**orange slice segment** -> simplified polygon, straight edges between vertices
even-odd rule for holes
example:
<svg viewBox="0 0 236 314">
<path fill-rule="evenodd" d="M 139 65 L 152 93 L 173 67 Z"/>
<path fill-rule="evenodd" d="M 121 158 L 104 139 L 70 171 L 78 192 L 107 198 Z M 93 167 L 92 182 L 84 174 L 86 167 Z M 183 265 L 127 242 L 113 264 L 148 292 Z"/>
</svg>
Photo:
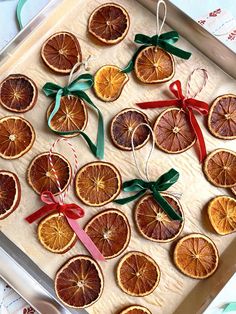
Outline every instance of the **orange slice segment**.
<svg viewBox="0 0 236 314">
<path fill-rule="evenodd" d="M 21 74 L 12 74 L 2 81 L 0 85 L 0 104 L 5 108 L 10 111 L 20 113 L 28 111 L 33 108 L 37 101 L 38 95 L 38 90 L 33 80 L 26 76 Z"/>
<path fill-rule="evenodd" d="M 131 141 L 132 134 L 135 128 L 142 123 L 149 123 L 148 117 L 142 112 L 138 110 L 134 109 L 127 108 L 118 113 L 112 120 L 110 130 L 111 138 L 115 146 L 123 150 L 128 150 L 128 151 L 132 150 Z M 136 129 L 135 133 L 133 137 L 134 147 L 136 150 L 141 148 L 146 144 L 150 137 L 150 131 L 146 126 L 142 125 Z"/>
<path fill-rule="evenodd" d="M 195 141 L 196 141 L 196 137 L 189 123 L 187 115 L 181 110 L 177 108 L 171 108 L 162 112 L 158 117 L 155 123 L 153 131 L 154 131 L 156 141 L 156 145 L 162 150 L 168 153 L 180 153 L 185 151 L 194 145 Z"/>
<path fill-rule="evenodd" d="M 93 11 L 89 19 L 88 25 L 88 29 L 89 33 L 93 35 L 97 39 L 101 42 L 107 44 L 116 44 L 123 40 L 129 30 L 130 22 L 129 16 L 127 11 L 121 6 L 117 4 L 113 3 L 108 3 L 100 6 Z"/>
<path fill-rule="evenodd" d="M 94 77 L 94 91 L 98 98 L 106 102 L 110 102 L 116 100 L 120 95 L 125 85 L 128 81 L 129 79 L 127 74 L 122 72 L 121 69 L 116 66 L 111 65 L 108 65 L 101 67 L 96 73 Z"/>
<path fill-rule="evenodd" d="M 225 235 L 232 233 L 236 231 L 236 200 L 233 198 L 226 196 L 220 196 L 216 197 L 209 203 L 208 208 L 208 215 L 211 223 L 213 227 L 218 234 Z"/>
<path fill-rule="evenodd" d="M 227 94 L 222 96 L 217 97 L 213 103 L 210 109 L 208 117 L 208 125 L 209 129 L 213 135 L 219 138 L 226 139 L 236 139 L 236 95 L 231 94 Z"/>
<path fill-rule="evenodd" d="M 111 164 L 106 162 L 102 162 L 98 161 L 87 164 L 78 171 L 75 182 L 76 193 L 78 197 L 84 204 L 95 207 L 104 205 L 110 202 L 116 198 L 120 192 L 121 186 L 121 177 L 119 172 L 115 166 Z"/>
<path fill-rule="evenodd" d="M 213 274 L 216 270 L 218 266 L 219 257 L 217 248 L 212 240 L 202 234 L 191 234 L 186 236 L 179 240 L 175 248 L 174 253 L 174 261 L 177 268 L 184 274 L 190 277 L 198 279 L 203 279 L 207 278 Z"/>
<path fill-rule="evenodd" d="M 132 296 L 136 296 L 140 297 L 148 295 L 153 292 L 158 285 L 160 278 L 160 271 L 159 267 L 153 259 L 149 256 L 141 252 L 135 251 L 126 254 L 120 261 L 118 265 L 117 272 L 117 278 L 119 287 L 126 293 Z"/>
<path fill-rule="evenodd" d="M 157 203 L 151 194 L 142 197 L 138 202 L 135 208 L 135 221 L 138 229 L 141 234 L 146 238 L 153 241 L 158 242 L 169 242 L 173 240 L 178 237 L 182 230 L 184 225 L 183 221 L 171 220 L 163 210 Z M 183 217 L 183 212 L 179 201 L 173 196 L 163 193 L 162 195 L 172 207 L 179 215 Z"/>
<path fill-rule="evenodd" d="M 79 98 L 75 96 L 72 95 L 68 96 L 61 96 L 60 108 L 51 121 L 51 126 L 55 131 L 63 132 L 72 131 L 80 129 L 82 131 L 84 130 L 87 124 L 88 118 L 87 110 L 85 105 L 83 101 Z M 47 114 L 48 119 L 54 107 L 55 103 L 56 102 L 52 102 L 48 109 Z M 63 137 L 73 137 L 78 135 L 80 133 L 75 133 L 73 134 L 63 135 Z"/>
<path fill-rule="evenodd" d="M 32 147 L 35 140 L 35 132 L 32 125 L 25 119 L 19 117 L 11 116 L 0 119 L 0 157 L 7 159 L 16 159 L 22 156 L 28 152 Z"/>
<path fill-rule="evenodd" d="M 27 176 L 28 182 L 33 189 L 36 193 L 40 194 L 44 191 L 49 191 L 56 195 L 60 193 L 56 181 L 56 177 L 54 172 L 50 164 L 49 157 L 49 153 L 43 153 L 36 156 L 31 162 L 29 166 Z M 56 153 L 52 153 L 52 159 L 53 167 L 57 175 L 60 185 L 62 193 L 67 187 L 70 182 L 72 170 L 68 160 L 61 155 Z"/>
<path fill-rule="evenodd" d="M 174 65 L 174 59 L 172 55 L 160 48 L 153 46 L 148 47 L 143 49 L 138 55 L 135 61 L 135 68 L 134 66 L 135 73 L 138 79 L 144 83 L 162 83 L 168 81 L 173 77 L 175 72 Z"/>
<path fill-rule="evenodd" d="M 129 223 L 127 218 L 121 211 L 114 209 L 109 209 L 103 211 L 96 215 L 89 221 L 85 227 L 85 231 L 93 241 L 98 248 L 102 254 L 106 259 L 110 259 L 115 257 L 121 254 L 127 247 L 130 241 L 131 232 Z"/>
<path fill-rule="evenodd" d="M 0 170 L 0 220 L 4 219 L 17 209 L 18 205 L 19 205 L 21 197 L 21 188 L 19 180 L 17 176 L 13 173 L 8 171 L 2 170 Z"/>
<path fill-rule="evenodd" d="M 58 32 L 49 37 L 45 42 L 42 47 L 41 52 L 41 56 L 46 65 L 51 69 L 56 72 L 64 74 L 69 74 L 74 66 L 78 63 L 82 61 L 82 55 L 80 45 L 78 40 L 74 34 L 67 32 Z"/>
<path fill-rule="evenodd" d="M 41 220 L 38 226 L 37 232 L 38 234 L 38 238 L 41 244 L 48 250 L 54 253 L 58 253 L 60 254 L 65 253 L 73 247 L 76 242 L 77 237 L 71 228 L 66 219 L 63 215 L 58 213 L 53 214 L 49 215 Z"/>
<path fill-rule="evenodd" d="M 134 306 L 130 306 L 119 313 L 120 314 L 152 314 L 146 307 L 137 305 L 132 305 Z"/>
<path fill-rule="evenodd" d="M 104 285 L 104 281 L 102 271 L 97 263 L 91 258 L 87 256 L 76 256 L 71 259 L 57 272 L 55 280 L 55 288 L 56 294 L 60 301 L 66 305 L 72 308 L 84 308 L 90 306 L 99 300 L 102 294 Z"/>
<path fill-rule="evenodd" d="M 206 176 L 209 181 L 216 186 L 221 187 L 233 187 L 236 183 L 236 153 L 232 151 L 224 149 L 217 149 L 210 153 L 206 158 L 204 162 L 203 169 Z"/>
</svg>

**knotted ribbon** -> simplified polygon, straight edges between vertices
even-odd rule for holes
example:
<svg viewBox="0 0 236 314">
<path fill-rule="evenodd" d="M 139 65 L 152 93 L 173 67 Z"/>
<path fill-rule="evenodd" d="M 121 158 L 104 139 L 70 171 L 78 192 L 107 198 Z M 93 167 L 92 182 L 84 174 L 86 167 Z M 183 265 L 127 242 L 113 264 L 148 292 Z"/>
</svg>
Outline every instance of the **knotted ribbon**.
<svg viewBox="0 0 236 314">
<path fill-rule="evenodd" d="M 24 5 L 27 1 L 28 0 L 19 0 L 17 4 L 16 12 L 16 16 L 19 28 L 21 29 L 19 30 L 23 29 L 23 27 L 21 15 L 22 9 Z"/>
<path fill-rule="evenodd" d="M 178 80 L 170 84 L 169 88 L 172 93 L 176 98 L 176 99 L 165 100 L 137 103 L 138 106 L 143 109 L 170 107 L 174 106 L 182 109 L 188 115 L 189 121 L 194 132 L 197 138 L 199 145 L 199 159 L 201 163 L 206 156 L 206 148 L 204 138 L 200 127 L 194 114 L 195 111 L 201 115 L 207 115 L 209 108 L 207 103 L 193 98 L 186 98 L 183 94 L 181 84 L 182 83 Z"/>
<path fill-rule="evenodd" d="M 45 205 L 35 212 L 29 216 L 24 219 L 31 224 L 40 218 L 52 212 L 57 212 L 63 215 L 77 236 L 86 248 L 95 259 L 102 261 L 106 260 L 91 239 L 86 233 L 79 225 L 76 220 L 84 216 L 84 211 L 79 205 L 75 204 L 61 204 L 50 191 L 45 191 L 41 193 L 41 200 Z"/>
<path fill-rule="evenodd" d="M 48 127 L 54 132 L 60 135 L 65 135 L 79 133 L 83 136 L 89 147 L 94 156 L 100 159 L 104 159 L 104 125 L 103 118 L 101 112 L 94 104 L 87 94 L 84 92 L 93 86 L 93 78 L 91 74 L 82 74 L 72 81 L 68 86 L 62 87 L 56 84 L 49 82 L 43 86 L 43 90 L 46 96 L 55 98 L 55 104 L 53 110 L 48 118 Z M 78 129 L 71 131 L 58 131 L 52 128 L 51 121 L 58 111 L 60 107 L 60 101 L 62 96 L 67 96 L 70 95 L 74 95 L 82 99 L 87 103 L 94 109 L 98 112 L 98 124 L 96 145 L 93 143 L 86 133 Z"/>
<path fill-rule="evenodd" d="M 167 32 L 160 35 L 155 35 L 150 37 L 146 35 L 142 34 L 136 34 L 135 37 L 134 42 L 138 44 L 142 44 L 142 46 L 137 49 L 131 60 L 128 64 L 123 71 L 123 72 L 128 73 L 130 73 L 134 68 L 135 61 L 139 53 L 144 49 L 149 46 L 158 46 L 168 52 L 183 59 L 189 59 L 191 55 L 192 54 L 174 46 L 172 45 L 179 40 L 179 34 L 175 31 L 169 31 L 171 32 Z"/>
</svg>

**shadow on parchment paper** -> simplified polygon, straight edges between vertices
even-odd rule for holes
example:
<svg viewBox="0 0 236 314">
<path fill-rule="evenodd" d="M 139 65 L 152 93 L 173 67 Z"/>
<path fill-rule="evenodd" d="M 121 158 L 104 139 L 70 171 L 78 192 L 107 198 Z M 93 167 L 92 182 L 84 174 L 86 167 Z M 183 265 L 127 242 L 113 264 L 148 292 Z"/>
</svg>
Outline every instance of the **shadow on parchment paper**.
<svg viewBox="0 0 236 314">
<path fill-rule="evenodd" d="M 233 274 L 236 270 L 236 240 L 235 238 L 231 244 L 220 257 L 219 267 L 215 274 L 211 277 L 205 280 L 200 281 L 192 291 L 191 291 L 173 314 L 182 314 L 186 313 L 197 314 L 201 314 L 205 310 L 207 306 L 210 302 L 223 287 Z M 226 235 L 224 240 L 227 241 L 227 237 Z"/>
</svg>

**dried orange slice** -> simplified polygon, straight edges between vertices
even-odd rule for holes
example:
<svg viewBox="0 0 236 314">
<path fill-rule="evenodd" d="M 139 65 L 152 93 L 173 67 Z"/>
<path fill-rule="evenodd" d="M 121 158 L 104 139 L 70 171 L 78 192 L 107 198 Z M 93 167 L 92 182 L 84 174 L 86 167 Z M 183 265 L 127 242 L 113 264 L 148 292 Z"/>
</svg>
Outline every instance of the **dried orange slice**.
<svg viewBox="0 0 236 314">
<path fill-rule="evenodd" d="M 141 252 L 135 251 L 126 254 L 120 261 L 118 265 L 117 272 L 117 278 L 119 287 L 126 293 L 132 296 L 137 296 L 139 297 L 148 295 L 153 292 L 159 283 L 160 277 L 160 271 L 159 267 L 153 259 L 149 256 Z"/>
<path fill-rule="evenodd" d="M 226 196 L 220 196 L 216 197 L 209 203 L 208 208 L 208 215 L 211 223 L 213 227 L 218 234 L 225 235 L 232 233 L 236 231 L 236 200 L 233 198 Z"/>
<path fill-rule="evenodd" d="M 209 181 L 216 186 L 221 187 L 233 187 L 236 183 L 236 153 L 232 151 L 225 149 L 217 149 L 210 153 L 205 159 L 203 169 L 206 176 Z"/>
<path fill-rule="evenodd" d="M 19 180 L 17 176 L 13 173 L 8 171 L 2 170 L 0 170 L 0 220 L 3 220 L 13 212 L 15 211 L 18 206 L 20 202 L 21 196 L 21 188 Z"/>
<path fill-rule="evenodd" d="M 44 191 L 49 191 L 56 195 L 60 193 L 56 181 L 56 177 L 54 172 L 50 164 L 49 157 L 49 153 L 43 153 L 36 156 L 31 162 L 28 169 L 27 178 L 30 185 L 36 193 L 40 194 Z M 72 170 L 68 160 L 61 155 L 56 153 L 52 153 L 52 159 L 53 167 L 55 171 L 59 181 L 62 192 L 67 188 L 68 184 L 70 183 Z"/>
<path fill-rule="evenodd" d="M 164 50 L 160 48 L 154 46 L 150 46 L 143 49 L 138 55 L 135 61 L 134 69 L 136 74 L 137 78 L 144 83 L 162 83 L 170 80 L 174 76 L 175 72 L 174 64 L 174 60 L 173 56 Z"/>
<path fill-rule="evenodd" d="M 121 254 L 127 247 L 130 241 L 131 232 L 129 223 L 127 217 L 120 211 L 116 209 L 109 209 L 103 211 L 96 215 L 89 221 L 85 227 L 85 231 L 93 241 L 98 248 L 102 254 L 106 259 L 110 259 L 115 257 Z"/>
<path fill-rule="evenodd" d="M 84 204 L 95 207 L 104 205 L 110 202 L 116 198 L 120 192 L 121 186 L 121 178 L 120 174 L 118 170 L 115 166 L 111 164 L 106 162 L 102 162 L 98 161 L 89 163 L 82 167 L 78 172 L 76 176 L 75 185 L 76 193 L 78 197 Z"/>
<path fill-rule="evenodd" d="M 35 140 L 35 132 L 32 125 L 25 119 L 18 117 L 12 116 L 8 116 L 0 119 L 0 157 L 7 159 L 16 159 L 22 156 L 28 152 L 32 147 Z"/>
<path fill-rule="evenodd" d="M 80 45 L 78 40 L 74 34 L 67 32 L 58 32 L 49 37 L 44 43 L 41 50 L 41 56 L 46 65 L 51 69 L 56 72 L 64 74 L 69 74 L 74 66 L 78 63 L 82 61 L 82 55 Z"/>
<path fill-rule="evenodd" d="M 103 292 L 104 282 L 102 271 L 100 267 L 91 257 L 85 256 L 80 255 L 72 258 L 57 272 L 55 280 L 55 289 L 57 297 L 67 306 L 74 308 L 84 308 L 89 306 L 97 302 Z"/>
<path fill-rule="evenodd" d="M 218 266 L 219 258 L 218 251 L 214 243 L 211 239 L 206 236 L 202 234 L 191 234 L 186 236 L 179 240 L 175 248 L 174 253 L 174 261 L 176 266 L 181 272 L 190 277 L 198 279 L 203 279 L 207 278 L 213 274 L 216 270 Z"/>
<path fill-rule="evenodd" d="M 51 122 L 51 126 L 54 130 L 62 132 L 72 131 L 80 129 L 82 131 L 84 130 L 87 124 L 88 118 L 87 110 L 85 105 L 83 101 L 79 98 L 75 96 L 71 95 L 69 96 L 62 96 L 61 98 L 60 107 L 58 111 L 52 119 Z M 52 102 L 48 109 L 47 114 L 47 119 L 54 108 L 55 102 Z M 80 133 L 75 133 L 73 134 L 63 135 L 63 137 L 73 137 L 78 135 Z"/>
<path fill-rule="evenodd" d="M 113 140 L 114 145 L 123 150 L 132 150 L 131 141 L 131 137 L 133 132 L 136 127 L 142 123 L 149 123 L 148 117 L 142 112 L 136 109 L 127 108 L 118 113 L 112 120 L 110 130 L 111 136 L 112 142 Z M 135 132 L 133 137 L 134 147 L 136 150 L 139 149 L 145 145 L 149 139 L 150 135 L 150 131 L 146 126 L 142 125 L 143 126 L 138 127 Z"/>
<path fill-rule="evenodd" d="M 122 72 L 121 69 L 116 66 L 110 65 L 106 65 L 102 67 L 96 72 L 96 73 L 94 77 L 94 91 L 98 98 L 104 101 L 109 102 L 116 100 L 120 95 L 125 85 L 128 81 L 129 79 L 127 74 Z"/>
<path fill-rule="evenodd" d="M 236 95 L 231 94 L 227 94 L 222 96 L 217 97 L 213 103 L 210 109 L 208 117 L 208 125 L 209 129 L 213 135 L 219 138 L 224 139 L 236 139 Z"/>
<path fill-rule="evenodd" d="M 129 30 L 130 22 L 129 16 L 127 11 L 121 6 L 117 4 L 113 3 L 108 3 L 100 6 L 93 11 L 89 19 L 88 25 L 88 29 L 89 33 L 93 35 L 97 39 L 103 43 L 108 44 L 116 44 L 123 40 Z"/>
<path fill-rule="evenodd" d="M 71 228 L 66 219 L 63 215 L 58 213 L 54 213 L 49 215 L 41 220 L 38 226 L 37 232 L 38 234 L 38 238 L 41 244 L 48 250 L 54 253 L 58 253 L 60 254 L 65 253 L 73 247 L 76 242 L 77 237 Z"/>
<path fill-rule="evenodd" d="M 129 306 L 129 307 L 121 311 L 119 314 L 152 314 L 146 307 L 137 305 L 132 305 L 134 306 Z"/>
<path fill-rule="evenodd" d="M 162 112 L 158 117 L 156 121 L 153 129 L 155 136 L 156 141 L 156 145 L 162 150 L 168 153 L 180 153 L 185 151 L 194 145 L 195 141 L 196 141 L 196 137 L 189 123 L 188 117 L 185 112 L 177 108 L 171 108 Z"/>
<path fill-rule="evenodd" d="M 36 85 L 33 80 L 26 76 L 21 74 L 14 74 L 9 76 L 1 82 L 0 87 L 0 104 L 9 111 L 22 113 L 27 111 L 33 108 L 37 101 L 38 95 L 38 90 Z"/>
<path fill-rule="evenodd" d="M 135 221 L 138 229 L 141 234 L 146 238 L 153 241 L 160 242 L 169 242 L 173 240 L 178 237 L 182 230 L 184 225 L 183 221 L 171 220 L 168 216 L 158 204 L 154 199 L 153 195 L 149 194 L 142 197 L 138 202 L 135 208 Z M 168 194 L 162 193 L 162 195 L 166 200 L 179 215 L 183 217 L 183 213 L 180 202 L 173 196 Z"/>
</svg>

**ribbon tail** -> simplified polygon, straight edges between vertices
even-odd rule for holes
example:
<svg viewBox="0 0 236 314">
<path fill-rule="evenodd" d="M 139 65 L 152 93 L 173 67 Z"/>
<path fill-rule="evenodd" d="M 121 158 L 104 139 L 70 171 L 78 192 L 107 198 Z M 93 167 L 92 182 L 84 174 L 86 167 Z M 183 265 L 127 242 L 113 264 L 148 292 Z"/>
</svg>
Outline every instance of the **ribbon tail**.
<svg viewBox="0 0 236 314">
<path fill-rule="evenodd" d="M 164 40 L 159 42 L 159 46 L 168 52 L 176 56 L 186 60 L 190 58 L 191 57 L 191 53 L 183 50 L 172 45 L 166 41 L 165 42 Z"/>
<path fill-rule="evenodd" d="M 105 258 L 91 239 L 86 233 L 79 225 L 76 221 L 67 217 L 67 220 L 69 224 L 73 230 L 76 234 L 79 239 L 92 256 L 95 259 L 101 261 L 105 261 Z"/>
<path fill-rule="evenodd" d="M 22 9 L 24 5 L 27 1 L 28 0 L 19 0 L 17 4 L 16 13 L 17 20 L 20 30 L 23 29 L 24 25 L 23 27 L 21 15 Z"/>
<path fill-rule="evenodd" d="M 236 311 L 236 302 L 232 302 L 232 303 L 227 304 L 224 309 L 223 312 L 223 313 L 227 313 Z"/>
<path fill-rule="evenodd" d="M 138 54 L 147 46 L 143 45 L 137 49 L 132 58 L 127 65 L 122 71 L 122 72 L 127 73 L 133 72 L 132 71 L 134 68 L 135 61 L 138 55 Z"/>
<path fill-rule="evenodd" d="M 25 218 L 26 221 L 31 224 L 32 223 L 40 218 L 44 216 L 48 213 L 56 209 L 57 205 L 58 204 L 48 204 L 50 205 L 45 205 L 38 210 L 32 214 Z"/>
<path fill-rule="evenodd" d="M 170 205 L 162 196 L 158 191 L 153 191 L 153 194 L 154 198 L 156 201 L 169 217 L 170 218 L 173 220 L 177 220 L 182 221 L 183 219 L 180 215 L 176 213 L 176 212 Z"/>
<path fill-rule="evenodd" d="M 189 109 L 189 117 L 191 125 L 196 135 L 198 141 L 199 147 L 199 159 L 201 163 L 202 163 L 206 156 L 207 155 L 205 142 L 204 139 L 201 129 L 196 119 L 196 118 L 193 113 L 192 110 Z"/>
<path fill-rule="evenodd" d="M 177 106 L 179 103 L 178 99 L 174 99 L 172 100 L 164 100 L 147 102 L 137 103 L 136 104 L 139 108 L 144 109 L 148 109 L 159 108 L 166 107 Z"/>
<path fill-rule="evenodd" d="M 115 200 L 113 202 L 118 204 L 123 205 L 135 200 L 143 195 L 146 191 L 146 189 L 139 191 L 138 193 L 132 196 L 128 197 Z"/>
</svg>

